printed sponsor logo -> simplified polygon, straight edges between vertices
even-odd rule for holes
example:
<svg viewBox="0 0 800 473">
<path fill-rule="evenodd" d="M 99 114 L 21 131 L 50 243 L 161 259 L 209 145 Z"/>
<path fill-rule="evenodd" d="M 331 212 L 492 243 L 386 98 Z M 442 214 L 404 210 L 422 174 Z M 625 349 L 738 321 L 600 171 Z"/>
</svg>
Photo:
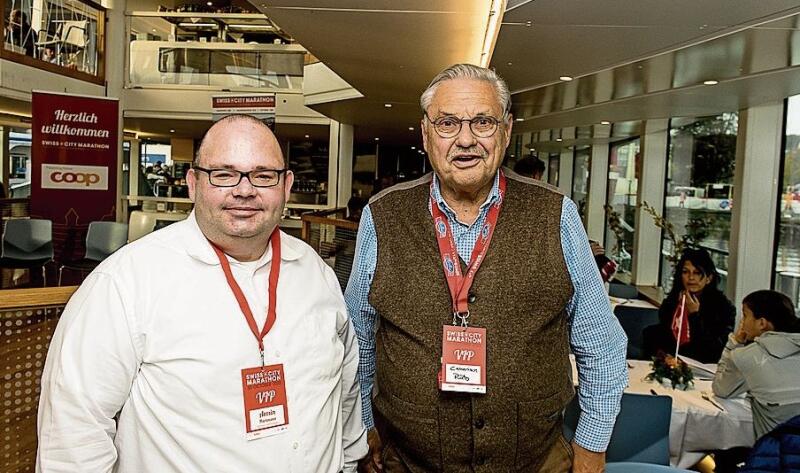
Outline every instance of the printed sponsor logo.
<svg viewBox="0 0 800 473">
<path fill-rule="evenodd" d="M 443 262 L 446 273 L 451 276 L 455 274 L 455 264 L 448 254 L 447 256 L 444 257 L 444 261 Z"/>
<path fill-rule="evenodd" d="M 49 189 L 99 190 L 108 190 L 108 168 L 104 166 L 91 166 L 48 164 L 42 164 L 42 189 Z"/>
<path fill-rule="evenodd" d="M 436 220 L 435 224 L 437 232 L 440 238 L 442 238 L 446 236 L 447 229 L 445 223 L 441 217 L 437 217 Z"/>
</svg>

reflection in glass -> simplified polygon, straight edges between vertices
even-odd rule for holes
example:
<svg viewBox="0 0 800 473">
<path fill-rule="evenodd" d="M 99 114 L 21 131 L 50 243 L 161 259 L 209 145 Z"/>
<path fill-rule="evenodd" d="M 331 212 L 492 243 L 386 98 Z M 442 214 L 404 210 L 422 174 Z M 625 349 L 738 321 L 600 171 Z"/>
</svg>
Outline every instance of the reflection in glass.
<svg viewBox="0 0 800 473">
<path fill-rule="evenodd" d="M 725 113 L 717 116 L 697 118 L 679 118 L 671 120 L 664 218 L 673 224 L 677 238 L 689 238 L 699 242 L 699 246 L 708 250 L 721 276 L 719 287 L 724 291 L 726 287 L 728 265 L 731 213 L 733 202 L 733 184 L 738 124 L 738 113 Z M 666 292 L 670 289 L 672 273 L 671 263 L 665 258 L 673 251 L 672 243 L 664 235 L 662 248 L 661 283 Z"/>
<path fill-rule="evenodd" d="M 610 212 L 605 216 L 607 221 L 605 239 L 606 253 L 618 263 L 618 277 L 624 277 L 625 273 L 630 274 L 632 267 L 632 262 L 634 251 L 635 212 L 637 204 L 638 164 L 640 146 L 639 138 L 620 144 L 611 145 L 609 160 L 607 205 L 615 218 L 610 218 Z M 613 219 L 614 225 L 610 225 Z"/>
<path fill-rule="evenodd" d="M 587 146 L 577 148 L 574 154 L 574 166 L 573 177 L 572 198 L 577 206 L 579 214 L 585 226 L 586 220 L 586 206 L 589 187 L 590 155 L 590 148 Z"/>
<path fill-rule="evenodd" d="M 778 237 L 778 244 L 775 265 L 774 288 L 792 298 L 796 308 L 799 304 L 800 288 L 800 96 L 789 97 L 786 113 L 786 131 L 783 170 L 783 179 L 780 187 L 782 191 L 781 200 L 779 206 L 780 211 L 777 231 Z"/>
<path fill-rule="evenodd" d="M 3 50 L 37 59 L 43 63 L 57 65 L 66 69 L 97 76 L 102 76 L 102 56 L 105 15 L 102 9 L 77 0 L 50 0 L 43 2 L 31 0 L 7 0 L 4 5 L 5 26 Z"/>
</svg>

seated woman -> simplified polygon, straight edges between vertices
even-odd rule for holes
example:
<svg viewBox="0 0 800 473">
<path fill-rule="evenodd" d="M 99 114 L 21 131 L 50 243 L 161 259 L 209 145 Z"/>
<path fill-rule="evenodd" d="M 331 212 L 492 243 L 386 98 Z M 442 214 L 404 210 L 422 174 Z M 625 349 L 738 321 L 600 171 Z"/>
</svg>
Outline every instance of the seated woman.
<svg viewBox="0 0 800 473">
<path fill-rule="evenodd" d="M 800 332 L 800 322 L 796 316 L 791 300 L 783 294 L 775 291 L 763 290 L 751 293 L 742 300 L 742 319 L 736 332 L 730 335 L 721 357 L 712 387 L 715 394 L 724 398 L 748 392 L 752 407 L 755 434 L 758 439 L 779 425 L 800 414 Z"/>
<path fill-rule="evenodd" d="M 680 346 L 680 354 L 704 363 L 714 363 L 718 361 L 728 336 L 733 330 L 735 322 L 735 307 L 718 288 L 719 275 L 708 252 L 703 249 L 686 249 L 680 259 L 674 273 L 672 289 L 659 308 L 659 324 L 648 327 L 643 331 L 644 349 L 646 356 L 651 357 L 660 351 L 667 353 L 675 353 L 676 341 L 671 328 L 674 313 L 681 301 L 681 296 L 685 294 L 685 305 L 688 316 L 690 341 Z"/>
</svg>

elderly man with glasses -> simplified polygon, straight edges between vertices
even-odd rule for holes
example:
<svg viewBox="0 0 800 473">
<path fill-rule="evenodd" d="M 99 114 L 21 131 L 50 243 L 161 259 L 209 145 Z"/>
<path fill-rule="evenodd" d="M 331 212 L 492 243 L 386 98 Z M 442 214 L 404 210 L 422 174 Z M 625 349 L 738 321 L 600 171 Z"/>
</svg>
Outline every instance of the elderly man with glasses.
<svg viewBox="0 0 800 473">
<path fill-rule="evenodd" d="M 434 172 L 418 180 L 394 186 L 376 195 L 362 213 L 354 264 L 345 298 L 358 335 L 361 354 L 359 373 L 362 386 L 363 418 L 369 433 L 370 454 L 360 465 L 362 471 L 413 472 L 456 471 L 603 472 L 604 457 L 627 380 L 624 333 L 612 313 L 584 231 L 574 203 L 551 186 L 517 175 L 501 166 L 511 134 L 510 94 L 506 85 L 492 70 L 463 64 L 450 67 L 435 77 L 421 97 L 423 142 Z M 579 376 L 580 420 L 571 446 L 561 435 L 562 411 L 574 394 L 569 357 L 570 350 L 575 354 Z"/>
<path fill-rule="evenodd" d="M 39 431 L 38 472 L 93 472 L 355 472 L 357 460 L 367 453 L 366 433 L 360 414 L 357 342 L 335 274 L 308 245 L 279 231 L 278 225 L 293 182 L 277 140 L 267 126 L 253 117 L 234 114 L 215 123 L 204 137 L 188 177 L 189 193 L 196 206 L 188 218 L 138 240 L 109 257 L 90 275 L 68 303 L 57 326 L 43 371 L 38 426 Z"/>
</svg>

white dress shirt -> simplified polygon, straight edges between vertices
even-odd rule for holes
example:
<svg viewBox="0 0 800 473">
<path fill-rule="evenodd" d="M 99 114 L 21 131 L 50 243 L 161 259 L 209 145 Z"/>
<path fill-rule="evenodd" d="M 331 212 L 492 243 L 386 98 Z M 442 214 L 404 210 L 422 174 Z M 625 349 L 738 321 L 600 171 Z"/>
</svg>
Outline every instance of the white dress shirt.
<svg viewBox="0 0 800 473">
<path fill-rule="evenodd" d="M 85 281 L 65 307 L 54 335 L 43 372 L 38 419 L 39 446 L 36 471 L 53 472 L 321 472 L 355 471 L 355 462 L 367 453 L 366 434 L 361 420 L 359 387 L 357 377 L 358 347 L 337 279 L 331 269 L 302 241 L 282 233 L 281 270 L 277 293 L 277 321 L 264 340 L 266 365 L 283 363 L 288 403 L 289 430 L 283 434 L 246 441 L 241 369 L 260 366 L 259 347 L 226 281 L 218 259 L 192 216 L 124 247 L 101 264 Z M 231 259 L 232 272 L 246 297 L 260 330 L 266 317 L 268 277 L 272 252 L 270 248 L 257 262 L 241 263 Z"/>
</svg>

